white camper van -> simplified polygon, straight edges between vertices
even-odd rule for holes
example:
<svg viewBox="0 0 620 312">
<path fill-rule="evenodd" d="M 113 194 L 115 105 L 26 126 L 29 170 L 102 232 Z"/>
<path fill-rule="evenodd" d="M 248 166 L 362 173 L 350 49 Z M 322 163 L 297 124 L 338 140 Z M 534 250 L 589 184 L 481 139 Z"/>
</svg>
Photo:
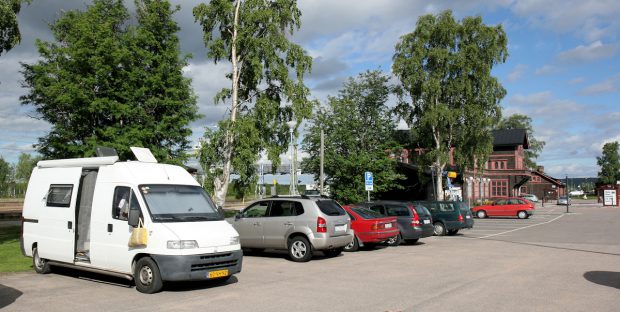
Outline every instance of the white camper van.
<svg viewBox="0 0 620 312">
<path fill-rule="evenodd" d="M 223 279 L 241 271 L 242 257 L 238 234 L 232 226 L 224 220 L 223 215 L 196 181 L 184 168 L 158 163 L 148 149 L 131 147 L 138 161 L 119 162 L 116 156 L 40 161 L 31 176 L 24 203 L 23 218 L 22 252 L 27 256 L 33 257 L 33 266 L 38 273 L 49 273 L 51 266 L 64 266 L 134 279 L 138 291 L 151 294 L 160 290 L 164 281 Z M 138 245 L 130 238 L 134 232 L 141 232 L 146 235 Z"/>
</svg>

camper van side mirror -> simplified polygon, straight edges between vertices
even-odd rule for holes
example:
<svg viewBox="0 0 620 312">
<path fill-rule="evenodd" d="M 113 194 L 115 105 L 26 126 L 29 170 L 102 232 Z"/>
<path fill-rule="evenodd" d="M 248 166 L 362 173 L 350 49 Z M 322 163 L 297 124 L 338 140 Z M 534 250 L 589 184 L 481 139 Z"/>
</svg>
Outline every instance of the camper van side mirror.
<svg viewBox="0 0 620 312">
<path fill-rule="evenodd" d="M 140 210 L 138 209 L 130 209 L 129 211 L 128 220 L 128 224 L 133 227 L 138 227 L 139 223 L 140 214 Z"/>
</svg>

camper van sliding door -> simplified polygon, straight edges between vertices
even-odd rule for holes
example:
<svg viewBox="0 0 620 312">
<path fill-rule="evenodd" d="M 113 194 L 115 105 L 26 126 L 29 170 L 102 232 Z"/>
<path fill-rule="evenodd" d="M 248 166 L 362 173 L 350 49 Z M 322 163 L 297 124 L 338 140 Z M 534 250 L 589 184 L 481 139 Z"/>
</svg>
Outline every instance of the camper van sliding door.
<svg viewBox="0 0 620 312">
<path fill-rule="evenodd" d="M 40 171 L 43 176 L 41 180 L 48 184 L 46 194 L 42 194 L 42 202 L 43 210 L 39 219 L 39 223 L 42 233 L 37 242 L 39 255 L 43 258 L 64 262 L 73 263 L 74 259 L 75 231 L 76 227 L 75 220 L 75 210 L 78 190 L 82 169 L 78 168 L 48 168 Z"/>
</svg>

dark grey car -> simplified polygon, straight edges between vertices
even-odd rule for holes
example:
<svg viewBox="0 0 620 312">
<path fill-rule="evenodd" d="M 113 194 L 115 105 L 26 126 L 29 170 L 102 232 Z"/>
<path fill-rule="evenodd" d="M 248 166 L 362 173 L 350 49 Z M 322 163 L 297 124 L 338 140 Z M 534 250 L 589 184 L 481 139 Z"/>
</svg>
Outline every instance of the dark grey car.
<svg viewBox="0 0 620 312">
<path fill-rule="evenodd" d="M 421 238 L 429 237 L 433 235 L 433 224 L 431 214 L 428 209 L 422 206 L 417 206 L 411 203 L 399 201 L 375 201 L 357 204 L 363 206 L 387 216 L 393 216 L 397 217 L 397 224 L 400 231 L 400 235 L 393 239 L 388 240 L 388 245 L 394 246 L 398 245 L 403 241 L 410 243 L 415 243 Z"/>
<path fill-rule="evenodd" d="M 421 205 L 429 209 L 432 215 L 434 230 L 434 235 L 438 236 L 451 235 L 457 234 L 459 230 L 465 227 L 465 219 L 462 214 L 457 202 L 447 201 L 415 201 L 413 205 Z"/>
<path fill-rule="evenodd" d="M 463 228 L 467 228 L 469 229 L 473 228 L 474 224 L 474 220 L 472 212 L 468 203 L 466 202 L 456 202 L 460 209 L 461 213 L 464 218 L 464 224 Z"/>
</svg>

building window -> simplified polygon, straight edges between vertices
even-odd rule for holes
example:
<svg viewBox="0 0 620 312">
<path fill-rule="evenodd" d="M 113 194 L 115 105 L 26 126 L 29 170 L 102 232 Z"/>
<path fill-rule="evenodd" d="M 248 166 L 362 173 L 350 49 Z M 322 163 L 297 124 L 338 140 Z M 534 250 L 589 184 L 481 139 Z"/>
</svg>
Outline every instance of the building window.
<svg viewBox="0 0 620 312">
<path fill-rule="evenodd" d="M 491 180 L 490 186 L 491 192 L 491 197 L 507 197 L 508 195 L 508 180 L 506 179 L 500 179 L 498 180 Z"/>
<path fill-rule="evenodd" d="M 503 170 L 508 169 L 507 166 L 507 160 L 495 160 L 491 162 L 491 168 L 489 169 L 499 170 Z"/>
<path fill-rule="evenodd" d="M 532 178 L 532 182 L 540 183 L 541 182 L 541 178 L 538 176 L 533 176 Z"/>
</svg>

